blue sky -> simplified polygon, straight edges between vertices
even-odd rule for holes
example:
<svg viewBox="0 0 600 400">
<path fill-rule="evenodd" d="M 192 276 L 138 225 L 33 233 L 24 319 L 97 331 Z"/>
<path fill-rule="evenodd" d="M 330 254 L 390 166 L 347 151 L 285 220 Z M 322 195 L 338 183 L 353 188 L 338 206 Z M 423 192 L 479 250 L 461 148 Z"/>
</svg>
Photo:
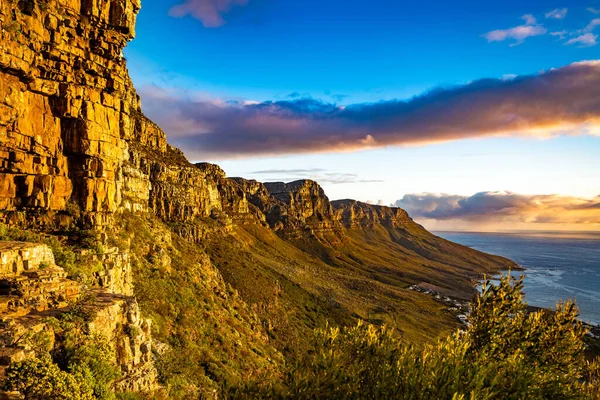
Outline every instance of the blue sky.
<svg viewBox="0 0 600 400">
<path fill-rule="evenodd" d="M 217 28 L 205 28 L 201 21 L 189 16 L 181 18 L 169 17 L 169 9 L 180 1 L 145 1 L 138 19 L 136 40 L 126 49 L 132 74 L 137 84 L 173 79 L 170 83 L 195 88 L 223 97 L 269 100 L 296 92 L 326 99 L 326 93 L 346 95 L 345 103 L 409 97 L 435 86 L 461 83 L 484 77 L 500 77 L 506 74 L 528 74 L 582 60 L 598 58 L 598 47 L 563 46 L 554 36 L 532 37 L 520 46 L 509 47 L 506 42 L 489 43 L 481 36 L 487 32 L 521 25 L 524 14 L 532 14 L 551 31 L 583 29 L 595 16 L 585 9 L 594 6 L 594 1 L 506 1 L 502 2 L 462 1 L 433 1 L 411 2 L 398 1 L 334 0 L 320 1 L 250 0 L 246 6 L 234 6 L 230 12 L 224 14 L 225 24 Z M 569 10 L 565 19 L 545 19 L 545 12 L 567 6 Z"/>
<path fill-rule="evenodd" d="M 597 92 L 589 92 L 578 108 L 565 111 L 569 118 L 558 122 L 536 114 L 519 116 L 537 127 L 535 133 L 504 134 L 500 126 L 480 137 L 475 133 L 409 140 L 388 137 L 392 134 L 387 120 L 372 128 L 370 118 L 380 118 L 381 110 L 372 110 L 366 104 L 397 99 L 405 101 L 437 88 L 463 88 L 474 96 L 497 97 L 497 93 L 535 92 L 540 87 L 525 79 L 520 86 L 519 77 L 533 77 L 580 61 L 600 59 L 600 46 L 596 45 L 600 33 L 600 1 L 448 1 L 399 2 L 399 1 L 186 0 L 144 1 L 137 25 L 137 38 L 126 49 L 130 73 L 142 97 L 143 109 L 164 128 L 173 143 L 183 148 L 193 161 L 216 161 L 230 176 L 243 176 L 260 180 L 318 179 L 331 198 L 354 198 L 392 204 L 408 195 L 418 193 L 471 196 L 478 192 L 557 195 L 591 201 L 600 194 L 600 137 L 596 136 L 597 125 L 590 129 L 591 118 L 596 122 L 600 112 L 595 103 L 581 112 L 581 104 L 589 104 Z M 218 116 L 229 120 L 240 115 L 247 119 L 235 126 L 236 143 L 242 143 L 240 153 L 198 152 L 192 143 L 208 149 L 204 142 L 208 129 L 217 129 L 213 120 Z M 360 143 L 370 143 L 371 139 L 382 145 L 363 148 L 355 144 L 362 137 L 322 140 L 329 133 L 330 122 L 305 131 L 296 128 L 306 120 L 321 122 L 324 117 L 336 112 L 344 122 L 352 115 L 354 125 L 343 125 L 361 135 L 374 128 L 373 137 L 366 134 Z M 278 107 L 277 118 L 294 112 L 293 131 L 280 120 L 260 129 L 281 129 L 267 138 L 271 147 L 262 152 L 259 134 L 249 147 L 240 128 L 272 117 L 273 104 Z M 546 228 L 595 229 L 600 226 L 572 221 L 546 221 Z M 450 91 L 442 97 L 430 96 L 424 112 L 429 119 L 438 101 L 463 96 Z M 432 126 L 421 127 L 401 104 L 401 121 L 411 120 L 420 135 L 429 135 Z M 282 150 L 272 144 L 288 140 L 286 136 L 306 135 L 311 143 L 293 141 Z M 575 101 L 570 98 L 565 104 L 544 103 L 555 115 Z M 535 223 L 535 216 L 497 221 L 495 223 Z M 222 138 L 235 127 L 218 124 L 218 132 L 208 132 Z M 490 77 L 495 95 L 487 96 L 489 85 L 472 83 Z M 548 77 L 558 87 L 573 78 L 565 72 L 562 79 Z M 461 225 L 452 219 L 435 223 L 443 228 Z M 218 113 L 211 109 L 209 116 L 186 115 L 184 112 L 201 114 L 217 103 Z M 515 104 L 530 104 L 537 101 L 528 94 Z M 450 121 L 460 128 L 463 120 L 443 119 L 440 124 Z M 502 86 L 504 81 L 517 80 L 514 88 Z M 466 100 L 477 114 L 477 100 Z M 558 97 L 572 96 L 572 93 L 557 92 Z M 447 109 L 455 116 L 455 104 Z M 444 202 L 438 198 L 431 208 Z M 223 107 L 234 107 L 224 114 Z M 333 128 L 342 130 L 337 121 Z"/>
</svg>

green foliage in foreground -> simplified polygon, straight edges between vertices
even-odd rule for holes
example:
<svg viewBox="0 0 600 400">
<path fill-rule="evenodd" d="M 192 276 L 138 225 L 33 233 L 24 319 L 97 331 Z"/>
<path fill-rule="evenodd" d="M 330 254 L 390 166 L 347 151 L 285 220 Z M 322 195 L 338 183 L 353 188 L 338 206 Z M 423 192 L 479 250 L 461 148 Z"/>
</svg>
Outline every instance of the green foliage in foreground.
<svg viewBox="0 0 600 400">
<path fill-rule="evenodd" d="M 261 398 L 396 399 L 478 399 L 600 399 L 600 369 L 597 362 L 589 363 L 585 360 L 583 338 L 587 329 L 577 320 L 578 310 L 572 302 L 558 304 L 555 312 L 544 310 L 533 313 L 526 313 L 522 292 L 522 278 L 517 280 L 508 276 L 502 278 L 498 286 L 486 282 L 482 292 L 472 302 L 471 324 L 465 332 L 458 332 L 437 343 L 419 348 L 402 342 L 390 329 L 361 324 L 347 329 L 330 328 L 316 331 L 311 351 L 300 360 L 289 364 L 282 384 L 255 382 L 233 390 L 229 395 L 234 398 Z"/>
<path fill-rule="evenodd" d="M 92 388 L 88 386 L 82 376 L 78 374 L 72 374 L 62 370 L 48 356 L 41 359 L 33 359 L 11 365 L 7 371 L 6 381 L 4 386 L 4 390 L 18 391 L 25 396 L 26 399 L 37 399 L 90 400 L 94 398 Z"/>
<path fill-rule="evenodd" d="M 46 321 L 53 329 L 42 331 L 27 339 L 31 348 L 35 351 L 38 357 L 11 364 L 6 371 L 6 378 L 2 386 L 3 390 L 18 391 L 28 399 L 53 399 L 76 400 L 98 399 L 111 400 L 116 399 L 111 384 L 121 376 L 120 370 L 114 364 L 112 355 L 114 351 L 103 336 L 86 332 L 86 320 L 90 318 L 89 312 L 79 304 L 75 304 L 66 312 L 60 314 L 58 318 L 50 318 Z"/>
</svg>

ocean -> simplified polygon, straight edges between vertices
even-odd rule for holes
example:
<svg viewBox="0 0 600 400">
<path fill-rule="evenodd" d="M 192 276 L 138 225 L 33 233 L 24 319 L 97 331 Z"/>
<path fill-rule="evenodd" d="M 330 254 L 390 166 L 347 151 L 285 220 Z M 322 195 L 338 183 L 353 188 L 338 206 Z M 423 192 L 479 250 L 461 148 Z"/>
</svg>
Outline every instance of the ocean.
<svg viewBox="0 0 600 400">
<path fill-rule="evenodd" d="M 525 275 L 524 286 L 525 299 L 531 306 L 554 307 L 558 300 L 575 299 L 580 309 L 580 320 L 596 325 L 600 325 L 600 233 L 554 233 L 550 232 L 522 233 L 482 233 L 460 232 L 434 232 L 439 236 L 460 244 L 488 253 L 506 257 L 514 261 L 527 270 L 514 272 L 520 276 L 521 272 Z"/>
</svg>

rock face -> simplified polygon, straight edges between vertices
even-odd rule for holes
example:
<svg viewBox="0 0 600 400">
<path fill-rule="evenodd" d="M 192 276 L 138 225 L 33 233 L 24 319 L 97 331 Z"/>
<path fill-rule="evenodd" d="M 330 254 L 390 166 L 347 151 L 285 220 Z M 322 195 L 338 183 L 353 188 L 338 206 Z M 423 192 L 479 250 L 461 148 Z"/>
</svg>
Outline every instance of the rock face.
<svg viewBox="0 0 600 400">
<path fill-rule="evenodd" d="M 287 210 L 282 222 L 289 227 L 297 229 L 304 227 L 311 230 L 331 230 L 341 227 L 334 215 L 333 209 L 329 200 L 322 189 L 316 182 L 309 180 L 299 180 L 287 184 L 282 182 L 269 183 L 265 183 L 265 187 L 274 198 L 286 205 Z"/>
<path fill-rule="evenodd" d="M 85 291 L 81 284 L 67 278 L 66 272 L 54 264 L 53 252 L 46 245 L 20 242 L 0 242 L 0 373 L 13 362 L 21 361 L 26 358 L 41 355 L 34 352 L 31 343 L 22 339 L 40 332 L 53 332 L 53 326 L 48 321 L 48 316 L 58 317 L 61 313 L 69 312 L 69 303 L 78 299 L 85 293 L 90 296 L 80 301 L 92 317 L 87 322 L 86 330 L 92 335 L 98 334 L 107 339 L 112 351 L 113 362 L 122 370 L 123 378 L 114 384 L 118 391 L 153 391 L 156 387 L 157 373 L 152 360 L 152 340 L 150 330 L 150 321 L 141 318 L 139 308 L 131 290 L 131 274 L 127 259 L 110 254 L 98 258 L 106 267 L 105 272 L 97 274 L 99 287 Z M 127 293 L 114 293 L 120 290 Z"/>
<path fill-rule="evenodd" d="M 92 223 L 102 223 L 102 213 L 114 211 L 121 203 L 120 177 L 122 173 L 121 165 L 127 154 L 127 145 L 123 139 L 134 135 L 131 120 L 132 111 L 139 109 L 139 101 L 128 77 L 121 51 L 134 34 L 135 17 L 140 5 L 137 1 L 108 1 L 88 0 L 77 2 L 65 0 L 42 2 L 8 0 L 2 2 L 0 9 L 2 50 L 0 55 L 0 157 L 2 166 L 0 178 L 1 196 L 0 204 L 3 210 L 34 209 L 53 211 L 64 210 L 70 200 L 76 202 Z"/>
<path fill-rule="evenodd" d="M 366 227 L 371 227 L 378 224 L 391 228 L 400 228 L 413 221 L 403 209 L 368 204 L 354 200 L 339 200 L 331 203 L 335 211 L 335 215 L 347 228 Z"/>
<path fill-rule="evenodd" d="M 45 245 L 17 242 L 0 242 L 0 317 L 12 317 L 26 315 L 33 311 L 41 312 L 49 309 L 66 307 L 68 302 L 78 298 L 80 291 L 80 285 L 72 280 L 66 279 L 67 275 L 63 269 L 55 265 L 52 251 Z"/>
<path fill-rule="evenodd" d="M 186 161 L 181 152 L 167 144 L 165 134 L 142 114 L 139 99 L 129 78 L 122 52 L 125 45 L 134 36 L 135 18 L 141 4 L 136 0 L 86 0 L 82 1 L 54 0 L 40 2 L 9 0 L 0 3 L 1 44 L 0 51 L 0 209 L 3 221 L 11 223 L 56 223 L 75 206 L 82 211 L 78 216 L 89 226 L 109 225 L 113 212 L 124 209 L 139 212 L 151 210 L 168 221 L 188 221 L 198 217 L 209 217 L 213 211 L 221 211 L 222 207 L 217 186 L 221 177 L 217 167 L 195 166 Z M 28 211 L 22 220 L 16 221 L 13 211 Z M 244 212 L 244 204 L 238 204 L 237 211 Z M 50 215 L 45 219 L 40 218 L 40 214 Z"/>
</svg>

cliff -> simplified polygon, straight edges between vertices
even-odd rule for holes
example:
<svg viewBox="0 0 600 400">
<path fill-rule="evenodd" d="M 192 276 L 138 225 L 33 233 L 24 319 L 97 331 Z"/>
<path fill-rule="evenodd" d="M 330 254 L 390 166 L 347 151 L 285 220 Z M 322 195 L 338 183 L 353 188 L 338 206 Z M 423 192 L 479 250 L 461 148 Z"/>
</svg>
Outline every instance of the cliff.
<svg viewBox="0 0 600 400">
<path fill-rule="evenodd" d="M 5 222 L 54 225 L 68 223 L 70 203 L 81 209 L 80 220 L 88 226 L 110 225 L 113 213 L 122 209 L 140 212 L 151 210 L 164 219 L 186 221 L 198 216 L 205 217 L 222 208 L 216 185 L 219 173 L 189 164 L 180 151 L 167 144 L 165 134 L 141 112 L 139 99 L 129 77 L 122 51 L 127 42 L 135 36 L 135 18 L 140 6 L 138 1 L 125 0 L 113 1 L 92 0 L 79 2 L 63 0 L 25 1 L 7 0 L 0 5 L 1 38 L 0 71 L 0 206 Z M 13 212 L 28 211 L 25 215 Z M 35 221 L 30 215 L 35 210 Z"/>
<path fill-rule="evenodd" d="M 168 145 L 165 133 L 142 113 L 139 99 L 129 77 L 122 49 L 135 35 L 135 18 L 141 4 L 136 0 L 4 0 L 0 5 L 0 220 L 0 318 L 2 322 L 3 369 L 26 359 L 49 357 L 64 369 L 66 347 L 64 324 L 76 315 L 83 338 L 100 336 L 108 341 L 110 363 L 118 368 L 119 376 L 110 382 L 111 391 L 157 391 L 175 398 L 212 397 L 220 387 L 262 374 L 277 376 L 284 359 L 302 351 L 312 330 L 327 323 L 343 326 L 361 319 L 377 324 L 388 323 L 409 340 L 423 343 L 457 327 L 459 323 L 446 306 L 408 288 L 425 281 L 459 298 L 473 294 L 472 278 L 515 264 L 508 260 L 482 253 L 436 237 L 414 222 L 404 210 L 367 204 L 351 200 L 330 201 L 316 181 L 262 183 L 241 178 L 227 178 L 223 170 L 214 164 L 188 162 L 181 151 Z M 50 337 L 50 347 L 43 350 L 30 341 L 20 342 L 15 338 L 44 332 Z"/>
</svg>

